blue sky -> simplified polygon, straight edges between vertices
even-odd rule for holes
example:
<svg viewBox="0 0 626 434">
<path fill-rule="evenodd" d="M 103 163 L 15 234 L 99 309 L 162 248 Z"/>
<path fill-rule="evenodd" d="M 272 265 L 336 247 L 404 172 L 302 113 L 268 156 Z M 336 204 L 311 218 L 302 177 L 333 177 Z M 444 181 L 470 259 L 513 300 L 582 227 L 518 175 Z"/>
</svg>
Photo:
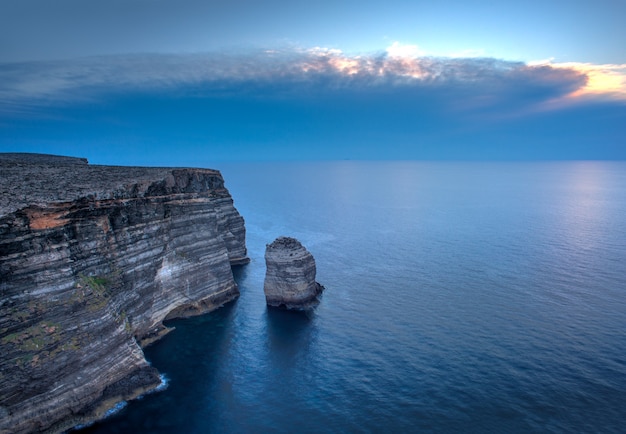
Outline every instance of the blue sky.
<svg viewBox="0 0 626 434">
<path fill-rule="evenodd" d="M 471 160 L 626 159 L 626 25 L 625 0 L 496 2 L 492 1 L 292 1 L 108 0 L 6 0 L 0 3 L 0 152 L 40 152 L 82 156 L 103 164 L 208 165 L 221 161 L 324 159 L 436 159 Z"/>
</svg>

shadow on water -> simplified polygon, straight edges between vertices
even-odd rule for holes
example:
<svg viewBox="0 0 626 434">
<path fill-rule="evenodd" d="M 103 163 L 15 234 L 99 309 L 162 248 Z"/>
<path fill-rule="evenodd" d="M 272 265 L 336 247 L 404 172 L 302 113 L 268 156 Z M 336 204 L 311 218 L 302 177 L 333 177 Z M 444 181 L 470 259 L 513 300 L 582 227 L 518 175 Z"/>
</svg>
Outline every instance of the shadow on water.
<svg viewBox="0 0 626 434">
<path fill-rule="evenodd" d="M 207 395 L 211 395 L 222 386 L 215 374 L 224 368 L 222 366 L 230 351 L 233 332 L 233 316 L 238 302 L 234 301 L 207 315 L 168 321 L 165 325 L 176 328 L 162 339 L 144 350 L 147 359 L 167 378 L 168 387 L 161 392 L 149 394 L 138 400 L 134 400 L 120 412 L 77 432 L 81 434 L 90 433 L 128 433 L 145 432 L 158 433 L 181 432 L 191 428 L 194 420 L 188 416 L 210 412 L 215 409 L 201 407 Z"/>
<path fill-rule="evenodd" d="M 231 267 L 234 279 L 238 284 L 246 279 L 248 275 L 248 264 L 243 264 L 245 265 L 236 265 Z"/>
<path fill-rule="evenodd" d="M 271 307 L 267 307 L 266 314 L 268 329 L 268 338 L 278 341 L 292 342 L 300 339 L 310 330 L 315 319 L 315 311 L 305 311 L 289 310 Z"/>
<path fill-rule="evenodd" d="M 266 336 L 269 355 L 273 362 L 282 368 L 287 368 L 292 367 L 308 358 L 309 350 L 315 338 L 315 313 L 312 311 L 293 311 L 267 307 L 266 312 L 267 329 Z"/>
</svg>

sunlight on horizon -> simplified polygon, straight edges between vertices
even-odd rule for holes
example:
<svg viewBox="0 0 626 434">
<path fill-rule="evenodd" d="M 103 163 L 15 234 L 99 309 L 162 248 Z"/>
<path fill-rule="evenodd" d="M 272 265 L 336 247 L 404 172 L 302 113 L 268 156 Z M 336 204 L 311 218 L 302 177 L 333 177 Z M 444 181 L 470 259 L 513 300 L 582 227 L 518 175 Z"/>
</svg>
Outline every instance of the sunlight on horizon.
<svg viewBox="0 0 626 434">
<path fill-rule="evenodd" d="M 574 62 L 554 63 L 550 59 L 536 62 L 530 62 L 529 66 L 548 66 L 553 68 L 568 69 L 582 73 L 587 77 L 588 81 L 586 85 L 568 96 L 572 98 L 590 96 L 605 96 L 621 100 L 626 100 L 626 64 L 598 64 Z"/>
<path fill-rule="evenodd" d="M 315 47 L 304 51 L 314 55 L 314 59 L 320 60 L 319 64 L 314 61 L 299 66 L 303 73 L 322 71 L 328 65 L 338 73 L 350 76 L 361 74 L 368 74 L 379 77 L 388 74 L 393 74 L 419 80 L 423 80 L 436 78 L 437 74 L 424 68 L 432 58 L 449 59 L 461 59 L 482 57 L 476 52 L 448 56 L 430 55 L 417 45 L 403 44 L 395 41 L 384 50 L 385 56 L 378 58 L 374 56 L 348 54 L 339 49 L 333 48 Z M 588 83 L 568 95 L 566 99 L 576 99 L 582 97 L 607 97 L 611 99 L 626 100 L 626 64 L 598 64 L 578 62 L 555 62 L 551 59 L 521 62 L 529 68 L 544 67 L 569 70 L 585 75 Z"/>
</svg>

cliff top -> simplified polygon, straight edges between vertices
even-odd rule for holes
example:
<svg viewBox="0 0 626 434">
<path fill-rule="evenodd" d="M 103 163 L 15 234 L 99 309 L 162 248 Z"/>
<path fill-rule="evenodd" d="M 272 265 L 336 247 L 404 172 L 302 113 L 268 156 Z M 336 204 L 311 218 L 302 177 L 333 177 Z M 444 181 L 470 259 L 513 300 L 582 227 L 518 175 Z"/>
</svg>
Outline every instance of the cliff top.
<svg viewBox="0 0 626 434">
<path fill-rule="evenodd" d="M 31 153 L 0 153 L 0 163 L 8 163 L 12 162 L 16 163 L 45 164 L 88 164 L 88 160 L 84 158 L 61 156 L 45 154 Z"/>
<path fill-rule="evenodd" d="M 265 259 L 270 259 L 275 262 L 287 263 L 304 258 L 313 257 L 310 253 L 300 242 L 300 241 L 292 237 L 280 236 L 271 243 L 266 245 Z"/>
<path fill-rule="evenodd" d="M 280 250 L 295 249 L 299 249 L 304 248 L 302 244 L 296 239 L 291 237 L 280 236 L 271 243 L 272 244 L 267 245 L 268 250 Z"/>
<path fill-rule="evenodd" d="M 223 188 L 223 181 L 219 171 L 208 169 L 196 169 L 152 167 L 101 166 L 88 164 L 88 159 L 40 154 L 18 153 L 0 153 L 0 183 L 2 190 L 0 197 L 0 217 L 31 205 L 44 206 L 49 203 L 74 201 L 82 198 L 103 199 L 130 197 L 145 194 L 156 182 L 163 184 L 162 188 L 174 189 L 174 192 L 198 189 L 202 191 L 211 188 Z M 211 180 L 203 179 L 200 184 L 191 179 L 190 172 L 199 173 L 205 178 L 209 176 Z"/>
</svg>

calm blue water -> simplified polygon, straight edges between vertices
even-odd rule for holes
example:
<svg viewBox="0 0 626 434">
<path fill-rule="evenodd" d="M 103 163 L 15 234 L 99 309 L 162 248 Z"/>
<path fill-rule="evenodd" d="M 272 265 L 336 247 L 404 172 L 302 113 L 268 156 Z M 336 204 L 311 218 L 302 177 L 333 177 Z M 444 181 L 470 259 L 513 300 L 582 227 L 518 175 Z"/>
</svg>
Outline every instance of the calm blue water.
<svg viewBox="0 0 626 434">
<path fill-rule="evenodd" d="M 242 293 L 239 300 L 207 316 L 171 323 L 178 329 L 145 351 L 152 363 L 169 378 L 169 388 L 129 404 L 119 413 L 85 431 L 93 433 L 404 432 L 626 432 L 626 163 L 584 162 L 504 163 L 325 162 L 234 164 L 220 166 L 238 208 L 246 219 L 251 264 L 235 272 Z M 328 288 L 317 310 L 311 316 L 265 309 L 263 290 L 265 244 L 280 235 L 296 236 L 316 256 L 318 280 Z"/>
</svg>

